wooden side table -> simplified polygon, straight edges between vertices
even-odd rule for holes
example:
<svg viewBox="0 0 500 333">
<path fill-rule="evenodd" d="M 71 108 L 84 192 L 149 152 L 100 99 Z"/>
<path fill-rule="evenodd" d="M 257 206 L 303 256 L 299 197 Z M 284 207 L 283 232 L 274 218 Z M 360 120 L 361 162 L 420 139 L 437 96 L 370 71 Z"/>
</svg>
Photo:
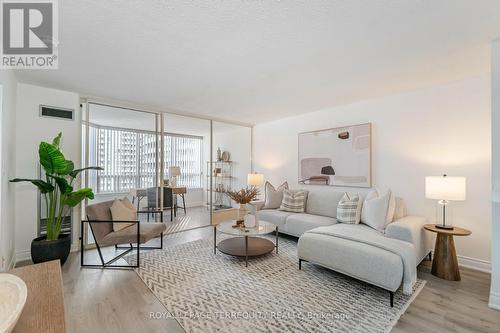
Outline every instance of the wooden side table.
<svg viewBox="0 0 500 333">
<path fill-rule="evenodd" d="M 443 279 L 453 281 L 461 281 L 453 236 L 467 236 L 471 234 L 471 231 L 461 228 L 455 227 L 452 229 L 442 229 L 437 227 L 433 224 L 427 224 L 423 227 L 429 231 L 437 233 L 431 273 L 436 276 Z"/>
<path fill-rule="evenodd" d="M 7 271 L 21 278 L 27 284 L 28 293 L 25 306 L 15 327 L 12 333 L 48 332 L 55 333 L 62 333 L 66 332 L 65 325 L 65 317 L 63 292 L 63 286 L 61 268 L 59 260 L 55 260 L 38 264 L 25 266 Z"/>
</svg>

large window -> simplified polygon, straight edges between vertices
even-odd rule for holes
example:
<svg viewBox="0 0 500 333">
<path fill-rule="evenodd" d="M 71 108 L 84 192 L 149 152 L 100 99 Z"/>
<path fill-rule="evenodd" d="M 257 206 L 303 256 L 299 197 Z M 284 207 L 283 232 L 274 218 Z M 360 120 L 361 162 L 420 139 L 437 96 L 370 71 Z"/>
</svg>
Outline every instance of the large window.
<svg viewBox="0 0 500 333">
<path fill-rule="evenodd" d="M 164 167 L 164 174 L 168 177 L 168 168 L 171 166 L 179 166 L 181 170 L 181 176 L 177 177 L 177 186 L 185 186 L 189 188 L 202 188 L 202 150 L 203 138 L 195 136 L 187 136 L 176 134 L 165 134 L 164 153 L 165 162 Z"/>
<path fill-rule="evenodd" d="M 89 186 L 97 190 L 97 193 L 112 193 L 127 192 L 132 189 L 153 187 L 156 179 L 156 157 L 157 137 L 154 132 L 110 127 L 90 124 L 89 129 L 89 164 L 103 167 L 104 171 L 97 173 L 90 173 Z M 164 154 L 165 161 L 164 170 L 166 179 L 168 175 L 168 167 L 173 166 L 180 166 L 182 175 L 177 178 L 177 185 L 192 188 L 202 188 L 202 149 L 203 137 L 181 135 L 181 134 L 168 134 L 164 135 Z"/>
</svg>

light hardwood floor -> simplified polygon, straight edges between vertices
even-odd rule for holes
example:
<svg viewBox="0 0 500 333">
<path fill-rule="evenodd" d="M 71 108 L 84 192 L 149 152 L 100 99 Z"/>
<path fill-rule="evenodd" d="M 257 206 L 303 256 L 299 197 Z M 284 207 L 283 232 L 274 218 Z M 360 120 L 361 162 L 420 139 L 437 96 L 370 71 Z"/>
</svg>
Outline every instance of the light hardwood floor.
<svg viewBox="0 0 500 333">
<path fill-rule="evenodd" d="M 182 328 L 172 319 L 150 319 L 150 312 L 166 312 L 164 308 L 132 270 L 119 270 L 81 269 L 79 255 L 72 254 L 63 268 L 63 275 L 68 332 L 182 332 Z M 439 279 L 430 274 L 430 263 L 426 261 L 419 266 L 418 273 L 419 277 L 428 281 L 425 287 L 398 322 L 392 332 L 500 332 L 500 312 L 487 308 L 490 280 L 490 275 L 468 269 L 461 268 L 462 282 L 452 282 Z M 165 245 L 169 246 L 211 236 L 212 229 L 207 227 L 165 236 Z M 95 252 L 88 252 L 88 259 L 97 259 Z M 109 247 L 110 252 L 115 250 Z"/>
</svg>

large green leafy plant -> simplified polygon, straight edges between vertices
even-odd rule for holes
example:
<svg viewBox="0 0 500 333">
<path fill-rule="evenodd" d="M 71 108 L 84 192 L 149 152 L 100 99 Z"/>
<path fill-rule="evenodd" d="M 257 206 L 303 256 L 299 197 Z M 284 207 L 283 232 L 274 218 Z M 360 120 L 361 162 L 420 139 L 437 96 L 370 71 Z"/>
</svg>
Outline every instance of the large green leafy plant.
<svg viewBox="0 0 500 333">
<path fill-rule="evenodd" d="M 30 182 L 38 188 L 45 198 L 47 217 L 47 240 L 57 240 L 61 231 L 63 220 L 71 208 L 77 206 L 84 198 L 94 199 L 94 194 L 91 188 L 84 188 L 74 191 L 73 184 L 78 175 L 85 170 L 104 170 L 99 167 L 90 167 L 78 169 L 74 169 L 74 163 L 66 159 L 60 149 L 60 144 L 63 133 L 59 133 L 53 140 L 52 143 L 41 142 L 39 146 L 39 157 L 40 163 L 45 172 L 45 180 L 39 179 L 26 179 L 16 178 L 11 180 L 11 182 Z"/>
</svg>

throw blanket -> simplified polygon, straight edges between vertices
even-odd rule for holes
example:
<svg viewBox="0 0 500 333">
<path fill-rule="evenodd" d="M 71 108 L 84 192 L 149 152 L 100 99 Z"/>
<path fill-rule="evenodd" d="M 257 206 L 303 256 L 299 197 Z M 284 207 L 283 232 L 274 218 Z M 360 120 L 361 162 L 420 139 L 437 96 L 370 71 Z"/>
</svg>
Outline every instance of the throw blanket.
<svg viewBox="0 0 500 333">
<path fill-rule="evenodd" d="M 363 225 L 355 225 L 338 223 L 332 226 L 320 227 L 307 231 L 307 233 L 311 233 L 327 235 L 364 243 L 373 246 L 386 250 L 400 256 L 403 264 L 403 292 L 410 295 L 413 291 L 413 287 L 417 280 L 415 247 L 411 243 L 387 237 L 371 228 Z"/>
</svg>

